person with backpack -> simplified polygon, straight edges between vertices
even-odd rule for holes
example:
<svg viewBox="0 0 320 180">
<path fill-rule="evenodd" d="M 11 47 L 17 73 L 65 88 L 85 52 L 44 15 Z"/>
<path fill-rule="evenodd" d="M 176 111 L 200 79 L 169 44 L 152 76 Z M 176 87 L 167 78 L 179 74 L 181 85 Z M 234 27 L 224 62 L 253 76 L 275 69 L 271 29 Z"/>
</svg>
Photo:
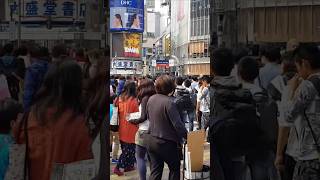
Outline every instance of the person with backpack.
<svg viewBox="0 0 320 180">
<path fill-rule="evenodd" d="M 4 75 L 6 78 L 10 94 L 12 98 L 18 101 L 19 99 L 19 80 L 15 75 L 17 71 L 17 67 L 18 67 L 16 58 L 13 54 L 14 47 L 13 44 L 6 44 L 3 48 L 3 52 L 5 54 L 1 57 L 0 58 L 0 74 L 4 74 Z"/>
<path fill-rule="evenodd" d="M 273 175 L 275 171 L 274 160 L 275 154 L 277 122 L 277 108 L 276 103 L 270 100 L 267 92 L 266 92 L 258 86 L 254 84 L 254 81 L 259 74 L 259 66 L 258 62 L 254 59 L 250 57 L 245 57 L 240 60 L 238 64 L 238 68 L 239 80 L 241 81 L 243 89 L 248 89 L 251 93 L 255 102 L 257 111 L 258 119 L 258 128 L 261 132 L 261 138 L 257 141 L 257 145 L 251 152 L 246 155 L 246 163 L 249 167 L 251 174 L 251 178 L 255 180 L 259 180 L 276 179 Z M 271 135 L 268 134 L 271 133 Z"/>
<path fill-rule="evenodd" d="M 214 77 L 210 84 L 210 125 L 208 138 L 210 142 L 210 178 L 215 179 L 233 180 L 238 179 L 245 179 L 246 166 L 245 163 L 245 155 L 247 155 L 257 142 L 256 138 L 258 135 L 256 108 L 250 91 L 242 88 L 234 76 L 230 75 L 234 65 L 232 51 L 225 48 L 220 48 L 211 52 L 211 57 L 210 69 L 214 76 Z"/>
<path fill-rule="evenodd" d="M 189 131 L 193 131 L 194 126 L 194 122 L 196 118 L 196 113 L 197 97 L 197 93 L 192 89 L 191 84 L 192 84 L 190 79 L 186 79 L 184 82 L 184 87 L 185 85 L 186 89 L 190 94 L 191 99 L 193 108 L 188 111 L 187 110 L 189 121 Z"/>
<path fill-rule="evenodd" d="M 183 85 L 184 80 L 183 79 L 182 77 L 177 77 L 175 81 L 177 86 L 174 94 L 175 99 L 175 103 L 176 103 L 180 113 L 181 119 L 182 119 L 184 123 L 188 123 L 189 125 L 189 131 L 193 131 L 195 115 L 194 106 L 192 102 L 192 99 L 190 91 L 186 89 Z"/>
<path fill-rule="evenodd" d="M 320 49 L 315 45 L 302 45 L 294 51 L 294 58 L 298 73 L 298 74 L 291 79 L 288 83 L 288 92 L 286 97 L 288 101 L 283 103 L 284 113 L 284 118 L 288 123 L 293 123 L 294 133 L 296 137 L 295 139 L 297 146 L 297 153 L 296 162 L 293 178 L 293 180 L 315 180 L 320 179 L 320 125 L 319 121 L 320 95 Z"/>
</svg>

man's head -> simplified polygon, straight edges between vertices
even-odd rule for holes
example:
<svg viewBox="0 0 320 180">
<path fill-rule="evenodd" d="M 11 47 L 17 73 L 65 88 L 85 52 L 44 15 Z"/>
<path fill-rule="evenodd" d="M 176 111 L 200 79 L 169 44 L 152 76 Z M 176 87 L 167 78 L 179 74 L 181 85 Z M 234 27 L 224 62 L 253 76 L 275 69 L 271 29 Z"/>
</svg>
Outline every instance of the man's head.
<svg viewBox="0 0 320 180">
<path fill-rule="evenodd" d="M 301 45 L 295 50 L 293 54 L 298 73 L 302 78 L 306 79 L 312 74 L 320 70 L 320 52 L 319 48 L 315 45 Z"/>
<path fill-rule="evenodd" d="M 62 56 L 66 56 L 68 55 L 66 46 L 62 44 L 57 44 L 59 45 L 54 46 L 52 50 L 52 56 L 54 59 L 58 59 Z"/>
<path fill-rule="evenodd" d="M 261 52 L 261 59 L 263 64 L 265 64 L 269 62 L 270 63 L 276 63 L 280 61 L 281 57 L 281 55 L 280 48 L 276 47 L 268 46 L 269 47 L 265 47 Z"/>
<path fill-rule="evenodd" d="M 191 80 L 190 79 L 186 79 L 184 82 L 185 87 L 189 88 L 191 85 Z"/>
<path fill-rule="evenodd" d="M 49 60 L 49 52 L 47 48 L 46 47 L 42 47 L 37 45 L 32 45 L 29 49 L 30 57 L 34 59 L 34 60 L 38 60 L 40 59 L 45 60 Z"/>
<path fill-rule="evenodd" d="M 11 130 L 11 126 L 13 122 L 17 120 L 19 113 L 21 113 L 23 112 L 22 105 L 20 105 L 17 101 L 8 98 L 1 101 L 0 102 L 0 125 L 1 123 L 0 130 L 0 134 L 9 134 Z"/>
<path fill-rule="evenodd" d="M 195 82 L 199 81 L 198 80 L 198 77 L 196 76 L 192 76 L 192 80 Z"/>
<path fill-rule="evenodd" d="M 238 64 L 241 59 L 242 58 L 246 56 L 248 56 L 249 52 L 250 51 L 246 48 L 242 48 L 244 47 L 240 48 L 237 48 L 233 49 L 232 54 L 233 52 L 234 62 L 236 64 Z"/>
<path fill-rule="evenodd" d="M 243 81 L 252 83 L 258 77 L 259 73 L 259 63 L 254 59 L 249 57 L 245 57 L 241 59 L 238 64 L 238 73 L 240 77 Z"/>
<path fill-rule="evenodd" d="M 299 42 L 295 39 L 290 39 L 287 43 L 287 45 L 286 50 L 289 51 L 293 51 L 299 46 Z"/>
<path fill-rule="evenodd" d="M 3 48 L 3 51 L 4 55 L 12 55 L 14 48 L 13 44 L 9 43 L 10 44 L 6 44 Z"/>
<path fill-rule="evenodd" d="M 177 86 L 182 86 L 184 80 L 183 79 L 183 78 L 179 76 L 180 77 L 177 77 L 175 81 Z"/>
<path fill-rule="evenodd" d="M 212 73 L 213 71 L 213 75 L 220 76 L 230 76 L 230 74 L 234 66 L 234 62 L 231 50 L 226 48 L 221 48 L 217 49 L 212 52 L 211 51 L 210 62 L 210 69 Z"/>
<path fill-rule="evenodd" d="M 202 77 L 202 83 L 204 86 L 208 86 L 209 83 L 210 85 L 210 80 L 211 80 L 209 76 L 205 75 Z"/>
</svg>

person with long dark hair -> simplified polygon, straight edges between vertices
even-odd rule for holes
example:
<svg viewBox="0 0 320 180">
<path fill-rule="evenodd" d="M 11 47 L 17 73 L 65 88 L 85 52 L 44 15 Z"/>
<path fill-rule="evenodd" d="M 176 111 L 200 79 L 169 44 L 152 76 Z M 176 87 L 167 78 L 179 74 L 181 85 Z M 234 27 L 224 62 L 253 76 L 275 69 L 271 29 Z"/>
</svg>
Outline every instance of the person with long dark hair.
<svg viewBox="0 0 320 180">
<path fill-rule="evenodd" d="M 141 117 L 138 119 L 130 120 L 131 123 L 135 124 L 139 124 L 139 129 L 136 134 L 135 140 L 136 148 L 136 155 L 137 163 L 140 179 L 141 180 L 146 180 L 146 162 L 145 160 L 147 152 L 146 145 L 145 135 L 147 134 L 149 127 L 149 121 L 147 117 L 146 107 L 149 99 L 152 95 L 156 94 L 156 92 L 154 84 L 152 80 L 148 79 L 141 79 L 139 82 L 137 90 L 137 96 L 139 101 L 140 107 Z"/>
<path fill-rule="evenodd" d="M 106 170 L 108 166 L 106 159 L 108 158 L 107 153 L 107 137 L 107 128 L 106 119 L 108 111 L 107 110 L 107 103 L 108 99 L 106 82 L 108 65 L 107 60 L 108 56 L 105 56 L 102 51 L 95 49 L 88 52 L 89 62 L 90 60 L 89 73 L 89 78 L 87 82 L 87 91 L 85 97 L 88 99 L 85 101 L 86 107 L 86 120 L 87 124 L 90 129 L 91 138 L 95 141 L 93 146 L 95 159 L 97 164 L 97 168 L 99 168 L 99 172 L 96 178 L 99 179 L 105 179 L 107 175 Z"/>
<path fill-rule="evenodd" d="M 119 176 L 124 175 L 120 168 L 124 168 L 124 172 L 128 172 L 134 170 L 135 156 L 135 135 L 138 129 L 137 125 L 131 124 L 133 123 L 128 122 L 128 116 L 130 113 L 139 112 L 138 103 L 136 96 L 136 84 L 131 81 L 127 81 L 124 86 L 124 88 L 120 96 L 115 100 L 114 107 L 118 107 L 119 127 L 119 136 L 121 147 L 122 152 L 119 158 L 119 160 L 113 172 Z"/>
<path fill-rule="evenodd" d="M 140 22 L 139 18 L 137 14 L 133 14 L 132 17 L 130 24 L 130 27 L 133 29 L 140 29 Z"/>
<path fill-rule="evenodd" d="M 114 28 L 123 28 L 123 24 L 122 19 L 120 14 L 115 14 L 114 23 Z"/>
<path fill-rule="evenodd" d="M 59 163 L 69 163 L 83 160 L 92 159 L 93 155 L 91 149 L 92 140 L 87 127 L 81 104 L 82 84 L 82 79 L 81 68 L 76 62 L 70 61 L 60 61 L 51 66 L 45 78 L 41 87 L 35 97 L 28 118 L 28 124 L 27 128 L 28 138 L 30 179 L 35 180 L 46 180 L 50 179 L 54 164 Z M 15 137 L 18 144 L 26 142 L 23 131 L 17 127 L 15 132 Z M 20 131 L 22 133 L 16 133 Z"/>
<path fill-rule="evenodd" d="M 149 129 L 149 133 L 147 136 L 147 147 L 148 153 L 150 157 L 151 171 L 150 180 L 161 180 L 163 171 L 164 163 L 168 164 L 170 172 L 168 179 L 172 180 L 176 180 L 180 179 L 180 162 L 182 154 L 181 147 L 181 142 L 187 138 L 187 131 L 181 118 L 177 106 L 174 101 L 174 97 L 172 97 L 176 87 L 174 78 L 168 75 L 163 75 L 158 77 L 156 81 L 155 86 L 157 94 L 149 98 L 147 105 L 147 116 L 150 122 Z"/>
</svg>

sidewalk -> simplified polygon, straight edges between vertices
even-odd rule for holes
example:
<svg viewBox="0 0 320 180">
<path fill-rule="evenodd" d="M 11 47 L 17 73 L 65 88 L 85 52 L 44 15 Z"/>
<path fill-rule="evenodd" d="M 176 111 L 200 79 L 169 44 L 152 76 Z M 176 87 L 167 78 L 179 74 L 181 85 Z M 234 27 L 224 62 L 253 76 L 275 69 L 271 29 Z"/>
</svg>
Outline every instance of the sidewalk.
<svg viewBox="0 0 320 180">
<path fill-rule="evenodd" d="M 110 170 L 111 178 L 113 180 L 139 180 L 139 176 L 137 170 L 131 172 L 125 173 L 125 175 L 120 177 L 114 174 L 113 173 L 112 171 L 115 166 L 115 164 L 111 164 L 111 172 Z M 210 163 L 210 147 L 208 143 L 205 144 L 204 160 L 204 164 L 209 165 Z M 164 180 L 168 179 L 169 170 L 167 166 L 165 164 L 165 166 L 162 178 Z M 147 177 L 149 176 L 150 172 L 149 165 L 147 165 Z M 182 160 L 181 162 L 181 173 L 182 171 Z"/>
</svg>

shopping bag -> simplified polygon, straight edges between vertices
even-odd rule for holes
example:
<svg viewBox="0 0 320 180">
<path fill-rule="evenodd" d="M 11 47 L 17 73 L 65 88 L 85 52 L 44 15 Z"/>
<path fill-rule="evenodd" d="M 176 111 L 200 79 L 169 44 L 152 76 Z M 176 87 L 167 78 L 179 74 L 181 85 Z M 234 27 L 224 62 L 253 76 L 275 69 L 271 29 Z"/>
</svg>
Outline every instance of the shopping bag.
<svg viewBox="0 0 320 180">
<path fill-rule="evenodd" d="M 6 98 L 10 98 L 11 97 L 7 81 L 6 76 L 2 74 L 0 74 L 0 100 L 2 100 Z"/>
<path fill-rule="evenodd" d="M 139 112 L 130 113 L 127 119 L 127 121 L 136 120 L 134 119 L 139 119 L 141 116 L 141 104 L 139 107 Z"/>
<path fill-rule="evenodd" d="M 24 144 L 12 144 L 9 148 L 9 164 L 8 169 L 5 176 L 5 180 L 23 180 L 24 178 L 25 163 L 25 159 L 26 145 Z"/>
<path fill-rule="evenodd" d="M 114 132 L 117 132 L 119 128 L 119 118 L 118 107 L 114 107 L 113 110 L 113 112 L 110 123 L 110 130 Z"/>
<path fill-rule="evenodd" d="M 88 160 L 85 160 L 71 163 L 67 164 L 55 164 L 53 168 L 53 171 L 51 175 L 51 180 L 91 180 L 95 177 L 96 173 L 96 169 L 94 160 L 92 159 Z"/>
<path fill-rule="evenodd" d="M 17 143 L 10 145 L 9 150 L 9 165 L 4 179 L 7 180 L 28 180 L 29 178 L 29 159 L 28 152 L 29 154 L 28 147 L 29 144 L 28 139 L 28 128 L 27 130 L 28 122 L 29 112 L 25 112 L 21 120 L 18 124 L 18 128 L 17 139 L 20 137 L 20 133 L 24 130 L 24 135 L 26 140 L 25 144 L 17 144 Z"/>
</svg>

